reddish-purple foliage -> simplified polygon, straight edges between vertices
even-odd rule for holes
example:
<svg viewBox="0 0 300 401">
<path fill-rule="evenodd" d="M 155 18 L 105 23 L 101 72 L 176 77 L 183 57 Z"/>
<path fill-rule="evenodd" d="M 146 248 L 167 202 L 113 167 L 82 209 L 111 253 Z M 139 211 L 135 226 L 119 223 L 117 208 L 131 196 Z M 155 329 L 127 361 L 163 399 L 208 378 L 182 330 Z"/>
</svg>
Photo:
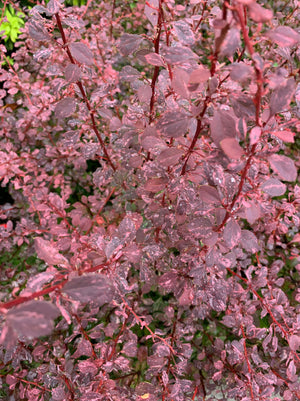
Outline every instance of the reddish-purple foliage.
<svg viewBox="0 0 300 401">
<path fill-rule="evenodd" d="M 10 67 L 7 63 L 0 68 L 1 100 L 0 178 L 2 187 L 8 186 L 14 205 L 1 205 L 0 250 L 8 255 L 22 246 L 25 264 L 20 271 L 1 265 L 1 304 L 2 320 L 0 346 L 2 389 L 10 400 L 145 400 L 152 401 L 217 400 L 256 401 L 278 400 L 297 401 L 300 397 L 300 326 L 299 257 L 300 189 L 298 184 L 300 112 L 299 60 L 300 56 L 299 9 L 296 2 L 242 0 L 214 1 L 208 0 L 88 1 L 87 6 L 66 8 L 60 0 L 51 0 L 33 8 Z M 38 268 L 25 262 L 34 253 L 40 261 Z M 1 45 L 1 61 L 7 61 L 5 47 Z"/>
</svg>

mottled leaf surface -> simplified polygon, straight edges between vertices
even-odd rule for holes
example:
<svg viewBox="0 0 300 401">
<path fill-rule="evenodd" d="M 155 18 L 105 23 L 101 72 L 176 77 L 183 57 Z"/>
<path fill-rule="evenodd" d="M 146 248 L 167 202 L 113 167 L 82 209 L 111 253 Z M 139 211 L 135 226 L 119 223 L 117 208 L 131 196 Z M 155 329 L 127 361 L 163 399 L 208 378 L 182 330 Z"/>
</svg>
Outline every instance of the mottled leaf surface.
<svg viewBox="0 0 300 401">
<path fill-rule="evenodd" d="M 83 43 L 80 42 L 70 43 L 70 50 L 72 55 L 75 59 L 77 61 L 82 64 L 91 65 L 95 64 L 94 63 L 93 59 L 93 55 L 90 49 Z"/>
<path fill-rule="evenodd" d="M 190 120 L 189 116 L 179 111 L 169 111 L 164 114 L 159 120 L 156 126 L 157 130 L 163 135 L 169 137 L 177 138 L 183 136 L 186 132 L 188 128 Z"/>
<path fill-rule="evenodd" d="M 23 304 L 19 306 L 14 308 L 8 312 L 6 320 L 7 324 L 11 326 L 20 336 L 24 336 L 31 339 L 46 335 L 51 334 L 54 326 L 53 320 L 59 316 L 59 312 L 57 308 L 52 304 L 48 302 L 44 301 L 31 301 Z"/>
<path fill-rule="evenodd" d="M 297 176 L 297 169 L 293 160 L 287 156 L 275 154 L 271 155 L 268 159 L 271 167 L 274 171 L 279 177 L 281 179 L 285 181 L 289 181 L 292 182 L 296 180 Z"/>
<path fill-rule="evenodd" d="M 284 194 L 286 190 L 286 185 L 277 179 L 273 178 L 269 178 L 261 185 L 261 189 L 269 195 L 272 196 L 280 196 Z"/>
<path fill-rule="evenodd" d="M 70 97 L 66 97 L 58 102 L 55 107 L 54 114 L 55 112 L 55 117 L 59 119 L 66 118 L 68 117 L 75 112 L 76 108 L 76 103 L 75 98 Z"/>
<path fill-rule="evenodd" d="M 104 305 L 103 304 L 111 302 L 114 296 L 115 291 L 110 279 L 106 276 L 101 274 L 87 274 L 82 276 L 73 278 L 64 286 L 63 291 L 71 298 L 77 301 L 80 301 L 84 303 L 93 302 L 100 306 Z"/>
<path fill-rule="evenodd" d="M 288 108 L 288 107 L 295 92 L 296 87 L 294 79 L 290 79 L 286 80 L 283 84 L 277 87 L 273 92 L 271 96 L 270 103 L 270 111 L 271 115 L 273 115 Z"/>
<path fill-rule="evenodd" d="M 126 33 L 121 36 L 120 41 L 119 48 L 121 53 L 125 56 L 127 56 L 135 51 L 139 46 L 143 39 L 140 35 L 130 34 Z"/>
<path fill-rule="evenodd" d="M 67 263 L 67 259 L 61 254 L 59 252 L 58 248 L 55 247 L 51 242 L 39 237 L 35 239 L 35 247 L 38 257 L 43 260 L 50 265 L 64 265 Z"/>
</svg>

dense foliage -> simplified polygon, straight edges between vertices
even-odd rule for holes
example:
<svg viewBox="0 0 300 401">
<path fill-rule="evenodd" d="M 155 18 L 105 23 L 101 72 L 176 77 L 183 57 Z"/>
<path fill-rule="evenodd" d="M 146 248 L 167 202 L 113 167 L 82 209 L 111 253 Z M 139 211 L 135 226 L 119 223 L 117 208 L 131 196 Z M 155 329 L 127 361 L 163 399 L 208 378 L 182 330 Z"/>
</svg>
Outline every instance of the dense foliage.
<svg viewBox="0 0 300 401">
<path fill-rule="evenodd" d="M 5 46 L 1 44 L 0 95 L 1 136 L 0 141 L 1 218 L 0 235 L 1 286 L 0 393 L 3 400 L 155 401 L 218 400 L 254 401 L 281 400 L 294 401 L 300 399 L 300 289 L 299 221 L 300 189 L 298 184 L 300 113 L 300 56 L 299 9 L 297 1 L 211 0 L 88 1 L 81 7 L 66 7 L 63 1 L 51 0 L 27 10 L 28 18 L 9 64 Z"/>
</svg>

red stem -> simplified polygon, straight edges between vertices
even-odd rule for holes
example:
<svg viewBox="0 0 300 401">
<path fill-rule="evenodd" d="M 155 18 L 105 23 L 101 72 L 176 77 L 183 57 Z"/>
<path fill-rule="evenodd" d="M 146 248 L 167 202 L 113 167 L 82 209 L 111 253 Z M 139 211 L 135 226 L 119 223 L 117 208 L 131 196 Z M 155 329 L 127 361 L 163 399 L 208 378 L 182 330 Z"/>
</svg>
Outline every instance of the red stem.
<svg viewBox="0 0 300 401">
<path fill-rule="evenodd" d="M 77 81 L 76 83 L 80 91 L 84 101 L 90 114 L 90 116 L 92 124 L 92 128 L 97 137 L 106 158 L 109 164 L 112 168 L 116 172 L 116 168 L 107 152 L 104 142 L 96 125 L 95 117 L 94 116 L 94 112 L 86 95 L 86 93 L 81 81 Z M 65 34 L 61 21 L 59 13 L 55 14 L 55 15 L 58 27 L 63 41 L 64 47 L 71 63 L 76 64 L 74 59 L 70 51 Z"/>
</svg>

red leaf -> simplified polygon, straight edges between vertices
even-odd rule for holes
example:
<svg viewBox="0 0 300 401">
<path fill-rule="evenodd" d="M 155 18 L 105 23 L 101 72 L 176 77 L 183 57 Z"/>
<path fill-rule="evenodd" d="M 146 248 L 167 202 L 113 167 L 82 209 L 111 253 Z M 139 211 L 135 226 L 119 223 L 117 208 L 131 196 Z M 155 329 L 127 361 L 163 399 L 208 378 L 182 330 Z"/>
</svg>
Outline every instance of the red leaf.
<svg viewBox="0 0 300 401">
<path fill-rule="evenodd" d="M 172 86 L 175 92 L 182 97 L 186 99 L 188 99 L 190 95 L 188 89 L 189 76 L 188 72 L 187 72 L 181 68 L 177 67 L 175 67 L 173 73 Z"/>
<path fill-rule="evenodd" d="M 54 110 L 55 116 L 56 118 L 60 119 L 68 117 L 75 112 L 76 108 L 76 103 L 75 99 L 70 97 L 66 97 L 57 103 Z"/>
<path fill-rule="evenodd" d="M 286 80 L 283 84 L 278 86 L 273 92 L 270 99 L 270 114 L 273 115 L 288 108 L 289 105 L 291 101 L 291 99 L 295 92 L 295 86 L 296 88 L 295 82 L 293 78 Z"/>
<path fill-rule="evenodd" d="M 241 236 L 241 229 L 238 223 L 234 220 L 230 220 L 226 225 L 224 229 L 223 237 L 225 242 L 230 249 L 231 249 L 239 243 Z"/>
<path fill-rule="evenodd" d="M 121 80 L 132 82 L 139 78 L 140 78 L 141 75 L 139 71 L 138 71 L 134 68 L 130 66 L 127 66 L 123 67 L 120 73 L 120 79 L 123 79 Z"/>
<path fill-rule="evenodd" d="M 297 175 L 297 170 L 294 161 L 288 157 L 287 156 L 274 154 L 268 158 L 269 161 L 272 169 L 274 170 L 282 180 L 291 182 L 296 181 Z"/>
<path fill-rule="evenodd" d="M 261 185 L 261 189 L 269 195 L 272 196 L 280 196 L 284 194 L 286 190 L 286 185 L 277 179 L 273 178 L 271 178 L 267 180 Z"/>
<path fill-rule="evenodd" d="M 84 303 L 93 302 L 100 306 L 104 304 L 112 301 L 115 292 L 112 284 L 108 277 L 102 274 L 87 274 L 82 276 L 73 278 L 64 286 L 63 291 L 71 298 L 77 301 L 80 301 Z"/>
<path fill-rule="evenodd" d="M 226 155 L 227 156 L 232 159 L 239 159 L 243 156 L 244 152 L 242 147 L 239 145 L 238 141 L 234 138 L 226 138 L 222 140 L 221 139 L 220 145 L 222 149 Z"/>
<path fill-rule="evenodd" d="M 93 60 L 93 55 L 91 51 L 85 44 L 80 42 L 75 42 L 77 43 L 71 43 L 69 47 L 72 55 L 75 59 L 77 61 L 82 64 L 91 65 L 93 65 L 94 61 Z"/>
<path fill-rule="evenodd" d="M 286 47 L 293 46 L 300 42 L 300 35 L 298 32 L 291 28 L 287 26 L 280 26 L 275 29 L 267 32 L 266 35 L 268 37 L 281 47 Z"/>
<path fill-rule="evenodd" d="M 262 131 L 260 127 L 255 127 L 251 130 L 250 135 L 250 143 L 251 147 L 252 145 L 257 143 L 259 141 L 261 134 Z"/>
<path fill-rule="evenodd" d="M 190 117 L 186 114 L 179 111 L 168 111 L 160 118 L 156 126 L 157 130 L 163 135 L 169 137 L 177 138 L 182 136 L 186 133 L 190 121 Z"/>
</svg>

